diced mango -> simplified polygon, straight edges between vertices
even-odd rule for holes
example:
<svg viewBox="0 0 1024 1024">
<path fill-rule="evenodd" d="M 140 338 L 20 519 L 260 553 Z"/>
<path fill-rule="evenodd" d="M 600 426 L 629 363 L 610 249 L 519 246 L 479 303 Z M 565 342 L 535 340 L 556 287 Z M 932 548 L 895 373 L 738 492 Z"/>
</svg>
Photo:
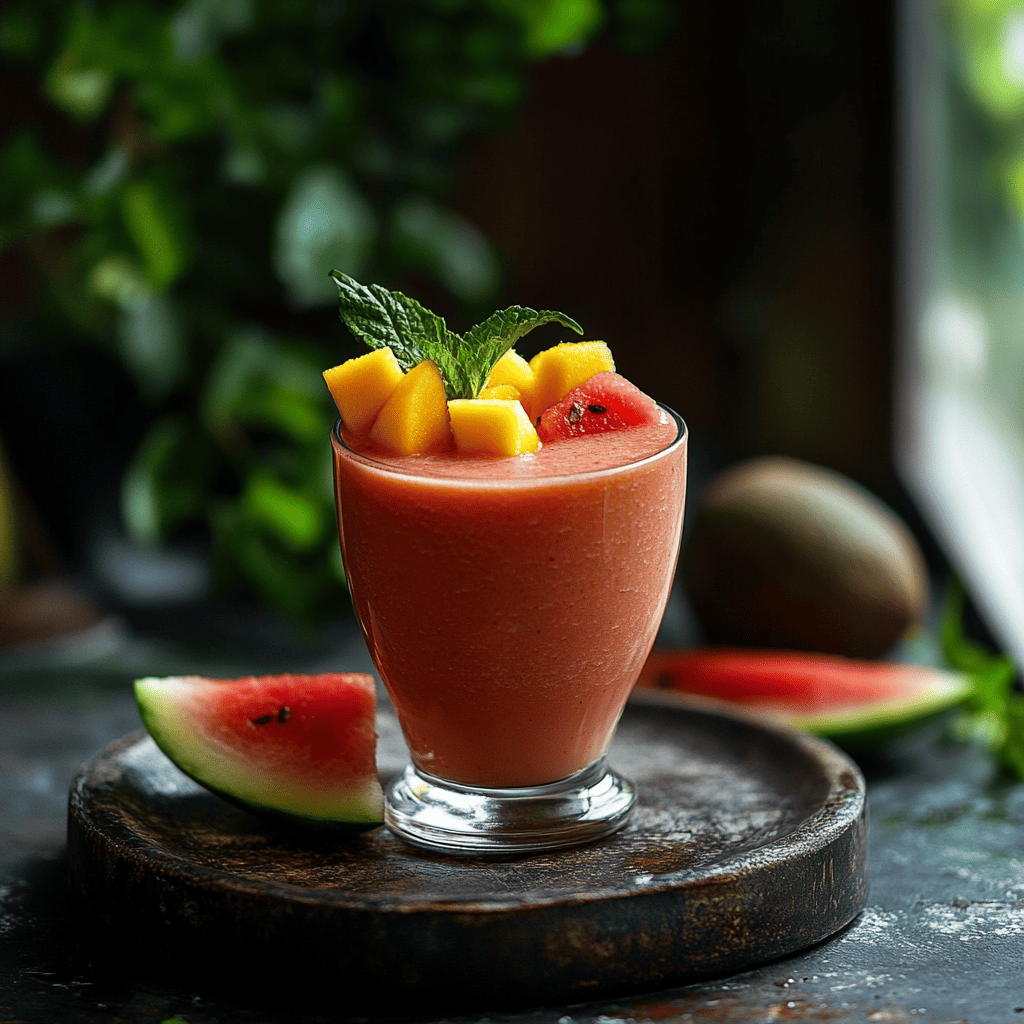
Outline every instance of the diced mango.
<svg viewBox="0 0 1024 1024">
<path fill-rule="evenodd" d="M 528 411 L 533 421 L 549 407 L 562 400 L 569 392 L 597 373 L 615 369 L 611 351 L 603 341 L 565 342 L 538 353 L 529 363 L 534 379 L 534 390 Z"/>
<path fill-rule="evenodd" d="M 441 374 L 433 362 L 425 360 L 414 367 L 404 376 L 379 413 L 370 432 L 370 439 L 393 453 L 410 455 L 449 450 L 453 443 L 449 420 L 445 390 Z"/>
<path fill-rule="evenodd" d="M 479 399 L 455 399 L 448 403 L 452 431 L 458 451 L 499 456 L 513 456 L 536 451 L 540 444 L 536 431 L 519 400 Z"/>
<path fill-rule="evenodd" d="M 534 376 L 529 363 L 513 349 L 509 349 L 498 361 L 492 369 L 485 383 L 484 390 L 505 385 L 509 385 L 517 390 L 519 399 L 528 411 L 532 408 L 535 385 Z"/>
<path fill-rule="evenodd" d="M 362 433 L 370 427 L 386 402 L 391 396 L 405 375 L 390 347 L 384 347 L 348 361 L 322 372 L 346 428 L 355 433 Z"/>
<path fill-rule="evenodd" d="M 484 388 L 477 397 L 480 399 L 495 399 L 515 401 L 521 401 L 521 394 L 515 387 L 510 384 L 501 384 Z"/>
</svg>

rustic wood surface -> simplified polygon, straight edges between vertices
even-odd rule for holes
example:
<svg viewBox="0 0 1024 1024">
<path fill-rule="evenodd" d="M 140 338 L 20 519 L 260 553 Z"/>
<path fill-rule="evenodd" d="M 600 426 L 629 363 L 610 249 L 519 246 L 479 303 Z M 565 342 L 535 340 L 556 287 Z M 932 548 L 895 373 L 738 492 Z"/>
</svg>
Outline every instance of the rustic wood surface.
<svg viewBox="0 0 1024 1024">
<path fill-rule="evenodd" d="M 218 617 L 207 609 L 202 615 L 159 615 L 160 641 L 108 629 L 72 646 L 0 660 L 0 1020 L 33 1024 L 160 1024 L 172 1020 L 195 1024 L 360 1024 L 368 1019 L 403 1024 L 616 1024 L 801 1020 L 833 1022 L 1007 1022 L 1024 1013 L 1020 968 L 1024 947 L 1024 872 L 1019 846 L 1024 822 L 1024 785 L 1003 780 L 982 748 L 946 741 L 939 721 L 857 760 L 867 780 L 870 889 L 865 907 L 850 925 L 823 942 L 767 963 L 679 986 L 657 985 L 631 995 L 582 997 L 512 1009 L 456 1010 L 460 984 L 473 982 L 468 969 L 455 984 L 452 1006 L 412 1009 L 397 1019 L 388 1012 L 391 982 L 380 985 L 376 1007 L 353 1006 L 341 982 L 327 1007 L 304 1008 L 302 988 L 274 965 L 248 993 L 224 993 L 197 971 L 169 971 L 163 961 L 122 955 L 135 936 L 129 929 L 110 942 L 72 900 L 65 843 L 68 788 L 85 760 L 140 726 L 129 684 L 134 676 L 188 671 L 227 676 L 253 671 L 370 669 L 368 658 L 352 623 L 323 648 L 286 647 L 263 621 L 249 629 L 239 617 Z M 234 957 L 228 946 L 217 951 L 207 975 Z"/>
<path fill-rule="evenodd" d="M 566 851 L 518 857 L 467 858 L 425 852 L 404 844 L 383 828 L 345 838 L 303 831 L 259 819 L 208 793 L 178 771 L 142 732 L 107 747 L 76 779 L 71 792 L 68 845 L 72 885 L 87 918 L 109 937 L 129 937 L 123 953 L 194 975 L 214 963 L 220 983 L 252 992 L 277 973 L 313 1000 L 344 988 L 350 1006 L 424 1007 L 497 1007 L 568 1001 L 679 984 L 756 964 L 811 945 L 841 929 L 862 909 L 867 891 L 864 782 L 854 763 L 822 741 L 704 707 L 652 696 L 627 707 L 610 760 L 639 786 L 639 802 L 629 826 L 614 838 Z M 385 775 L 396 775 L 407 755 L 390 707 L 380 713 L 381 759 Z"/>
</svg>

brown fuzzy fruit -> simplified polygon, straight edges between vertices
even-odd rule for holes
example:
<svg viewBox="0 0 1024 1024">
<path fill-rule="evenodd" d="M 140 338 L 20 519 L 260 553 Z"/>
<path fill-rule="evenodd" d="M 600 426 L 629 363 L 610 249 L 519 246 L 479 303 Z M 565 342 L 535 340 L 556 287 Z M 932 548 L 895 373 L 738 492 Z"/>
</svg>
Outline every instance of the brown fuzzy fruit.
<svg viewBox="0 0 1024 1024">
<path fill-rule="evenodd" d="M 887 653 L 926 612 L 927 576 L 921 549 L 907 527 L 888 506 L 841 474 L 797 460 L 771 456 L 748 461 L 723 472 L 711 482 L 696 513 L 683 557 L 682 570 L 693 608 L 710 644 L 828 652 L 859 658 L 878 658 Z"/>
</svg>

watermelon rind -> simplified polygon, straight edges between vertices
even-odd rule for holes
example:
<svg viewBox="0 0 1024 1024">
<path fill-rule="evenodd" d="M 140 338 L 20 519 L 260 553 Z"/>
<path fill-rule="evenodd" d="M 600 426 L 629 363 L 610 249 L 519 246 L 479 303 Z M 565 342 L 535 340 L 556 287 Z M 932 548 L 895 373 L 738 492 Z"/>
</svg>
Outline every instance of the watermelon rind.
<svg viewBox="0 0 1024 1024">
<path fill-rule="evenodd" d="M 273 753 L 261 758 L 237 749 L 213 732 L 197 712 L 193 698 L 197 686 L 239 683 L 259 683 L 258 679 L 212 681 L 199 677 L 147 677 L 134 681 L 135 698 L 144 727 L 161 751 L 186 775 L 214 794 L 254 814 L 308 828 L 345 832 L 360 832 L 383 824 L 383 793 L 371 754 L 356 778 L 349 769 L 337 781 L 325 784 L 323 766 L 310 762 L 308 781 L 281 770 L 281 764 L 273 764 Z M 365 735 L 353 739 L 364 745 L 369 741 Z M 362 723 L 362 729 L 373 729 L 373 723 Z M 364 676 L 368 683 L 372 688 L 372 678 Z"/>
<path fill-rule="evenodd" d="M 959 706 L 974 692 L 975 684 L 970 674 L 921 665 L 857 661 L 836 656 L 748 649 L 708 648 L 683 651 L 654 650 L 638 681 L 639 689 L 657 688 L 676 693 L 713 698 L 828 739 L 851 753 L 872 751 Z M 867 670 L 875 676 L 871 692 L 857 693 L 856 673 Z"/>
<path fill-rule="evenodd" d="M 802 714 L 794 711 L 780 712 L 766 704 L 764 710 L 784 719 L 791 726 L 829 739 L 849 752 L 870 751 L 891 742 L 948 712 L 963 702 L 973 688 L 973 681 L 966 674 L 939 672 L 913 693 L 856 705 L 844 705 L 813 714 Z"/>
</svg>

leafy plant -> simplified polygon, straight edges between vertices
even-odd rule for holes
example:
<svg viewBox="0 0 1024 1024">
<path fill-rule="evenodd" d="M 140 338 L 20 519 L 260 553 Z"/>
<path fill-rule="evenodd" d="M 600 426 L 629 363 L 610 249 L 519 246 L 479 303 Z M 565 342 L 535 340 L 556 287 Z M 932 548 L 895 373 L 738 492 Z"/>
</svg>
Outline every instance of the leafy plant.
<svg viewBox="0 0 1024 1024">
<path fill-rule="evenodd" d="M 959 739 L 978 743 L 990 750 L 1001 770 L 1014 779 L 1024 779 L 1024 694 L 1015 688 L 1019 668 L 1009 656 L 991 653 L 981 644 L 965 635 L 963 624 L 965 593 L 959 580 L 952 578 L 947 586 L 946 601 L 941 628 L 941 642 L 943 654 L 950 667 L 969 674 L 974 679 L 974 688 L 965 701 L 952 726 L 953 733 Z"/>
<path fill-rule="evenodd" d="M 339 271 L 332 271 L 331 276 L 338 288 L 340 316 L 352 332 L 372 348 L 389 347 L 404 370 L 409 371 L 423 360 L 432 360 L 442 374 L 448 399 L 477 398 L 497 361 L 523 336 L 544 323 L 557 322 L 581 334 L 583 329 L 569 317 L 556 311 L 539 311 L 517 306 L 495 312 L 461 336 L 449 330 L 444 320 L 412 298 L 377 285 L 365 286 Z"/>
<path fill-rule="evenodd" d="M 0 56 L 38 91 L 15 110 L 13 129 L 0 151 L 0 247 L 22 246 L 48 284 L 48 345 L 69 338 L 106 349 L 130 373 L 152 422 L 124 479 L 123 505 L 126 528 L 141 543 L 157 543 L 197 524 L 211 533 L 218 581 L 256 591 L 266 602 L 305 622 L 327 613 L 345 594 L 335 536 L 326 434 L 332 408 L 319 371 L 350 353 L 332 312 L 338 296 L 329 269 L 376 281 L 424 280 L 450 303 L 475 312 L 496 297 L 500 264 L 485 237 L 450 206 L 453 152 L 472 134 L 504 123 L 524 96 L 524 72 L 531 63 L 583 45 L 610 24 L 631 50 L 648 49 L 675 27 L 670 0 L 309 0 L 188 0 L 172 6 L 144 0 L 60 3 L 55 0 L 9 0 L 0 15 Z"/>
</svg>

